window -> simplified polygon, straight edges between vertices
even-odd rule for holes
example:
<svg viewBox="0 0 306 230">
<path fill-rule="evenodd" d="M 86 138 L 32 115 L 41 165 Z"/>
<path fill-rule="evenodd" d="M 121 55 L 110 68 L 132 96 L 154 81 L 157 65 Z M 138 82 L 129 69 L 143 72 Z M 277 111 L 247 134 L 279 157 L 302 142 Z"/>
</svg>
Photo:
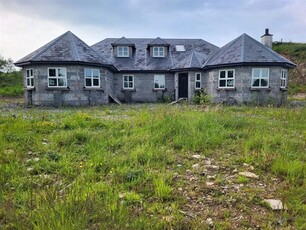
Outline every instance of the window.
<svg viewBox="0 0 306 230">
<path fill-rule="evenodd" d="M 123 75 L 123 89 L 134 89 L 134 76 L 132 75 Z"/>
<path fill-rule="evenodd" d="M 166 47 L 153 47 L 153 57 L 165 57 L 165 55 L 164 48 Z"/>
<path fill-rule="evenodd" d="M 253 68 L 252 73 L 252 87 L 255 88 L 268 88 L 269 84 L 269 69 L 267 68 Z"/>
<path fill-rule="evenodd" d="M 33 69 L 26 69 L 26 86 L 27 88 L 31 88 L 34 87 L 34 78 Z"/>
<path fill-rule="evenodd" d="M 66 87 L 67 85 L 67 81 L 66 68 L 61 67 L 57 67 L 55 68 L 48 68 L 48 86 L 51 87 Z"/>
<path fill-rule="evenodd" d="M 201 73 L 195 73 L 195 89 L 201 89 Z"/>
<path fill-rule="evenodd" d="M 221 88 L 234 88 L 235 86 L 235 71 L 233 70 L 220 70 L 219 73 L 219 83 L 218 87 Z"/>
<path fill-rule="evenodd" d="M 287 70 L 281 70 L 281 81 L 280 88 L 286 88 L 287 86 Z"/>
<path fill-rule="evenodd" d="M 127 46 L 118 46 L 117 49 L 117 57 L 129 57 L 129 47 Z"/>
<path fill-rule="evenodd" d="M 183 45 L 175 45 L 175 50 L 178 52 L 182 52 L 186 51 L 185 46 Z"/>
<path fill-rule="evenodd" d="M 85 68 L 84 70 L 85 86 L 86 87 L 100 87 L 100 73 L 99 69 L 93 69 Z"/>
<path fill-rule="evenodd" d="M 154 89 L 165 89 L 165 75 L 154 75 Z"/>
</svg>

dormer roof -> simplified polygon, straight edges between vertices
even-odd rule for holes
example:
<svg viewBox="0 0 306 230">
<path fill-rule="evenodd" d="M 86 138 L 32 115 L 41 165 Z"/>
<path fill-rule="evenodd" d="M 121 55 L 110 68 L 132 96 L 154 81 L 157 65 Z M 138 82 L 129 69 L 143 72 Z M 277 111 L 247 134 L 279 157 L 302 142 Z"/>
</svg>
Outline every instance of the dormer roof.
<svg viewBox="0 0 306 230">
<path fill-rule="evenodd" d="M 126 38 L 124 37 L 121 38 L 111 44 L 113 47 L 120 46 L 128 46 L 135 47 L 135 44 Z"/>
<path fill-rule="evenodd" d="M 171 45 L 164 40 L 159 37 L 158 37 L 152 41 L 148 43 L 148 47 L 153 46 L 165 46 L 167 47 Z"/>
</svg>

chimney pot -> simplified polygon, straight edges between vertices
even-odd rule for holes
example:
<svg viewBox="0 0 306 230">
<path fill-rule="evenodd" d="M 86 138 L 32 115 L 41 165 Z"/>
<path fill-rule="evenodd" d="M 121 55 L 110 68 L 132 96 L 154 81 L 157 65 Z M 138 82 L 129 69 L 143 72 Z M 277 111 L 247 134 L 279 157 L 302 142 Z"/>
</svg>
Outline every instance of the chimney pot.
<svg viewBox="0 0 306 230">
<path fill-rule="evenodd" d="M 267 27 L 265 30 L 265 35 L 268 35 L 269 33 L 269 29 Z"/>
<path fill-rule="evenodd" d="M 272 48 L 273 39 L 272 36 L 274 35 L 270 34 L 269 33 L 269 28 L 267 28 L 265 29 L 265 33 L 262 37 L 261 35 L 261 40 L 262 44 L 263 44 L 268 47 L 271 48 Z"/>
</svg>

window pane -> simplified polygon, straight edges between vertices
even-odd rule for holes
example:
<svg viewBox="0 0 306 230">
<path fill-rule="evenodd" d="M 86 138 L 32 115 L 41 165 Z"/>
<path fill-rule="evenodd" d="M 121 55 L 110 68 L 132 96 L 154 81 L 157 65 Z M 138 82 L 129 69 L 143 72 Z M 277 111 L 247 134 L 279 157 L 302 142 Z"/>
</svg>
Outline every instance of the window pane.
<svg viewBox="0 0 306 230">
<path fill-rule="evenodd" d="M 154 87 L 155 88 L 159 88 L 159 86 L 158 82 L 155 82 Z"/>
<path fill-rule="evenodd" d="M 133 76 L 129 76 L 129 81 L 133 81 Z"/>
<path fill-rule="evenodd" d="M 124 81 L 128 81 L 128 76 L 124 76 Z"/>
<path fill-rule="evenodd" d="M 233 78 L 233 71 L 228 71 L 228 78 Z"/>
<path fill-rule="evenodd" d="M 261 86 L 267 86 L 268 85 L 268 81 L 264 79 L 261 79 Z"/>
<path fill-rule="evenodd" d="M 220 78 L 225 78 L 225 71 L 220 71 Z"/>
<path fill-rule="evenodd" d="M 64 71 L 62 68 L 58 68 L 58 77 L 64 77 L 65 76 Z"/>
<path fill-rule="evenodd" d="M 252 86 L 257 87 L 259 86 L 259 79 L 254 79 L 253 82 Z"/>
<path fill-rule="evenodd" d="M 66 86 L 66 83 L 64 82 L 66 82 L 64 78 L 59 78 L 58 81 L 58 86 Z"/>
<path fill-rule="evenodd" d="M 100 76 L 99 71 L 98 69 L 95 69 L 91 71 L 93 72 L 93 77 L 95 78 L 99 78 L 99 74 Z"/>
<path fill-rule="evenodd" d="M 129 88 L 133 88 L 133 83 L 131 82 L 129 82 Z"/>
<path fill-rule="evenodd" d="M 200 82 L 196 82 L 196 88 L 201 88 L 201 86 Z"/>
<path fill-rule="evenodd" d="M 30 86 L 34 86 L 34 78 L 30 78 Z"/>
<path fill-rule="evenodd" d="M 91 86 L 91 79 L 90 78 L 86 78 L 85 81 L 85 85 L 87 86 Z"/>
<path fill-rule="evenodd" d="M 232 80 L 227 80 L 227 86 L 229 87 L 233 87 L 234 85 L 234 81 Z"/>
<path fill-rule="evenodd" d="M 128 88 L 128 82 L 124 82 L 124 88 Z"/>
<path fill-rule="evenodd" d="M 30 79 L 28 77 L 26 80 L 27 84 L 26 82 L 27 86 L 30 86 Z"/>
<path fill-rule="evenodd" d="M 84 73 L 85 72 L 84 74 L 86 79 L 86 77 L 91 77 L 91 70 L 89 69 L 85 69 Z"/>
<path fill-rule="evenodd" d="M 262 76 L 263 78 L 267 78 L 268 76 L 268 69 L 264 68 L 266 69 L 262 69 Z"/>
<path fill-rule="evenodd" d="M 57 79 L 53 78 L 50 78 L 49 81 L 49 86 L 57 86 Z"/>
<path fill-rule="evenodd" d="M 29 70 L 26 70 L 26 77 L 29 77 L 30 75 Z"/>
<path fill-rule="evenodd" d="M 93 79 L 93 86 L 99 86 L 99 79 Z"/>
<path fill-rule="evenodd" d="M 31 69 L 30 72 L 30 76 L 33 76 L 33 69 Z"/>
<path fill-rule="evenodd" d="M 54 69 L 49 69 L 49 76 L 51 77 L 55 77 L 56 75 L 56 70 Z"/>
<path fill-rule="evenodd" d="M 259 78 L 260 76 L 260 70 L 258 69 L 254 69 L 253 74 L 254 74 L 253 77 L 255 78 Z"/>
<path fill-rule="evenodd" d="M 196 80 L 199 81 L 201 80 L 201 74 L 196 74 Z"/>
<path fill-rule="evenodd" d="M 226 85 L 226 81 L 224 80 L 220 80 L 220 87 L 225 87 Z"/>
</svg>

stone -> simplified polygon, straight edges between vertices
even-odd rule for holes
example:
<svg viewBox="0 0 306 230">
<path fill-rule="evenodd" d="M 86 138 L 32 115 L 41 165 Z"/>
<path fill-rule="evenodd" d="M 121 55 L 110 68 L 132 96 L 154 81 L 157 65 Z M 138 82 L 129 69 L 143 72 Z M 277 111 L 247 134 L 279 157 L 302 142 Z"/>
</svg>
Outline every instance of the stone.
<svg viewBox="0 0 306 230">
<path fill-rule="evenodd" d="M 201 158 L 201 156 L 197 154 L 193 155 L 192 154 L 192 158 L 199 159 Z"/>
<path fill-rule="evenodd" d="M 242 176 L 244 176 L 248 178 L 260 179 L 259 178 L 259 176 L 251 172 L 245 171 L 243 172 L 239 172 L 238 174 Z"/>
<path fill-rule="evenodd" d="M 4 153 L 9 154 L 13 154 L 14 152 L 14 150 L 9 149 L 4 151 L 6 152 Z"/>
<path fill-rule="evenodd" d="M 27 168 L 28 173 L 29 172 L 31 172 L 35 169 L 31 167 L 29 168 Z"/>
<path fill-rule="evenodd" d="M 199 168 L 200 166 L 198 163 L 193 165 L 192 164 L 192 168 Z"/>
<path fill-rule="evenodd" d="M 207 217 L 206 222 L 210 227 L 211 228 L 215 227 L 214 226 L 214 223 L 212 219 L 213 218 L 208 218 Z"/>
<path fill-rule="evenodd" d="M 214 185 L 216 183 L 212 182 L 206 182 L 206 186 L 210 187 Z"/>
<path fill-rule="evenodd" d="M 206 169 L 214 170 L 218 170 L 220 167 L 219 166 L 211 165 L 206 165 L 206 167 L 205 165 Z"/>
<path fill-rule="evenodd" d="M 37 162 L 40 160 L 37 156 L 35 159 L 34 157 L 34 161 Z"/>
<path fill-rule="evenodd" d="M 209 159 L 204 161 L 205 163 L 205 165 L 211 165 L 211 161 Z"/>
<path fill-rule="evenodd" d="M 275 199 L 264 199 L 265 202 L 270 206 L 272 210 L 281 210 L 288 209 L 283 205 L 282 201 Z"/>
<path fill-rule="evenodd" d="M 239 170 L 235 169 L 231 172 L 233 173 L 237 173 L 238 171 Z"/>
</svg>

